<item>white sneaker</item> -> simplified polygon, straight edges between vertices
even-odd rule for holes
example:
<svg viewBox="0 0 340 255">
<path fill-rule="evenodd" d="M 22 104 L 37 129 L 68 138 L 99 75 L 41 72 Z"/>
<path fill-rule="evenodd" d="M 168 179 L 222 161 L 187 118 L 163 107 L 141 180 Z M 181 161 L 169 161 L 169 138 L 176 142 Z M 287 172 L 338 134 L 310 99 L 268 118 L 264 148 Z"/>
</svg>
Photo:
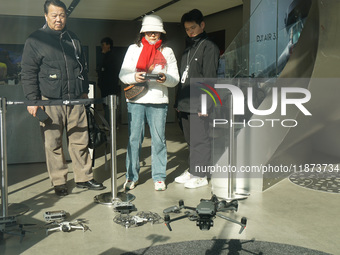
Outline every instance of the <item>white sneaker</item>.
<svg viewBox="0 0 340 255">
<path fill-rule="evenodd" d="M 192 189 L 202 187 L 208 185 L 208 181 L 206 177 L 202 178 L 199 178 L 195 177 L 193 178 L 192 178 L 183 185 L 185 186 L 183 187 Z"/>
<path fill-rule="evenodd" d="M 159 181 L 154 183 L 155 189 L 157 191 L 164 191 L 166 189 L 166 185 L 165 185 L 164 181 Z"/>
<path fill-rule="evenodd" d="M 185 183 L 190 180 L 190 174 L 188 170 L 185 171 L 179 176 L 175 178 L 175 182 L 183 184 L 184 183 Z"/>
<path fill-rule="evenodd" d="M 130 190 L 134 189 L 137 184 L 138 184 L 138 181 L 134 182 L 135 181 L 126 180 L 123 186 L 123 189 L 126 190 Z"/>
</svg>

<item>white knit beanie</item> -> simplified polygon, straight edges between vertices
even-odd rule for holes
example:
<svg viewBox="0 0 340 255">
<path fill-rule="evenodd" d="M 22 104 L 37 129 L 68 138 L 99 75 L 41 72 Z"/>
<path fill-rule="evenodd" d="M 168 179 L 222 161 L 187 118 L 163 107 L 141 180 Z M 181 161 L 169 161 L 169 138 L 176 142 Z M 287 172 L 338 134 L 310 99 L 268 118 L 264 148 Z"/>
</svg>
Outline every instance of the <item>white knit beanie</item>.
<svg viewBox="0 0 340 255">
<path fill-rule="evenodd" d="M 146 15 L 143 19 L 142 23 L 142 27 L 140 31 L 140 33 L 149 32 L 160 32 L 166 34 L 166 32 L 163 27 L 163 22 L 161 18 L 159 16 L 155 15 Z"/>
</svg>

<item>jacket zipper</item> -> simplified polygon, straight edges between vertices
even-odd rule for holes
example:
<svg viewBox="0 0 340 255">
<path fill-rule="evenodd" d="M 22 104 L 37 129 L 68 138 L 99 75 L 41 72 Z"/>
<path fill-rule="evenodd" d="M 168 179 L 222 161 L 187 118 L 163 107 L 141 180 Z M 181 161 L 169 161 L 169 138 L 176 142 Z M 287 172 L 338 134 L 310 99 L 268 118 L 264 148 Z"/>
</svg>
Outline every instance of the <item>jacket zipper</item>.
<svg viewBox="0 0 340 255">
<path fill-rule="evenodd" d="M 60 44 L 63 52 L 63 56 L 65 61 L 66 68 L 67 80 L 68 92 L 67 96 L 68 94 L 68 99 L 70 100 L 71 98 L 69 93 L 70 89 L 70 81 L 69 72 L 68 68 L 67 59 L 64 48 L 62 44 L 62 37 L 64 33 L 61 33 L 60 36 Z"/>
</svg>

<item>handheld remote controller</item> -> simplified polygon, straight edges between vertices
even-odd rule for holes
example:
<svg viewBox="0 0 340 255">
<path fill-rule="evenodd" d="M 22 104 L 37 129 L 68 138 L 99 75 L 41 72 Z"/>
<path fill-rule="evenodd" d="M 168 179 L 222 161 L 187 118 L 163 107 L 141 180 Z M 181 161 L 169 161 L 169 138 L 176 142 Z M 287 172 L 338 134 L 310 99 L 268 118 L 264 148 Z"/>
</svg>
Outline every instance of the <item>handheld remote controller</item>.
<svg viewBox="0 0 340 255">
<path fill-rule="evenodd" d="M 150 80 L 160 80 L 162 77 L 162 75 L 157 74 L 153 74 L 145 73 L 141 75 L 145 78 L 143 79 Z"/>
</svg>

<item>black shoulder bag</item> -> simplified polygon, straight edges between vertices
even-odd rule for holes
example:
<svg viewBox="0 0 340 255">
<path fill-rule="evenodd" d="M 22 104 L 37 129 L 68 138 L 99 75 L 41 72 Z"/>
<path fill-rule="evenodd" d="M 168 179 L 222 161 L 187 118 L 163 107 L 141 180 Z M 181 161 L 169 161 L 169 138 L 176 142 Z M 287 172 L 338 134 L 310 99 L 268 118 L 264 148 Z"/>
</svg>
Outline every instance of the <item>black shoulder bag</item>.
<svg viewBox="0 0 340 255">
<path fill-rule="evenodd" d="M 97 148 L 108 141 L 106 133 L 107 130 L 111 130 L 109 125 L 103 116 L 96 111 L 93 107 L 87 106 L 86 105 L 86 110 L 88 125 L 89 141 L 88 148 L 93 149 Z M 100 119 L 100 120 L 103 125 L 102 128 L 96 121 L 96 119 Z"/>
</svg>

